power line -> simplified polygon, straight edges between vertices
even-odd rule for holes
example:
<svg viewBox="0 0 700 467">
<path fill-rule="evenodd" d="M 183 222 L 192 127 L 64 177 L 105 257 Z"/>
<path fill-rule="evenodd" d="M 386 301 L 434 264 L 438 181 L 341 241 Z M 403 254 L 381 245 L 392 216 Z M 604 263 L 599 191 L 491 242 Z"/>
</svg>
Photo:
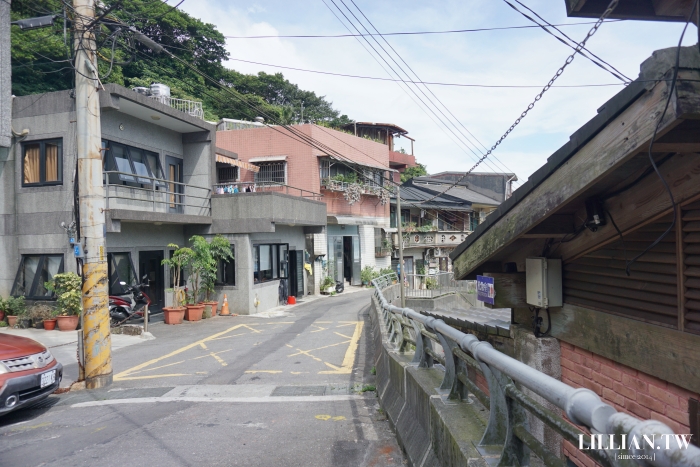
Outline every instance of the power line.
<svg viewBox="0 0 700 467">
<path fill-rule="evenodd" d="M 595 33 L 605 20 L 613 11 L 617 6 L 620 0 L 611 0 L 608 6 L 599 19 L 587 34 L 583 41 L 578 44 L 573 54 L 569 55 L 563 64 L 535 98 L 501 137 L 482 157 L 478 162 L 449 188 L 441 193 L 442 194 L 458 184 L 463 180 L 500 145 L 529 112 L 542 97 L 551 87 L 554 82 L 564 71 L 569 64 L 574 60 L 577 53 Z M 437 195 L 426 201 L 430 201 L 441 195 Z"/>
<path fill-rule="evenodd" d="M 362 79 L 395 82 L 401 82 L 401 80 L 390 78 L 356 75 L 299 68 L 273 64 L 264 63 L 235 58 L 228 58 L 228 60 L 270 67 L 312 73 L 334 76 Z M 541 85 L 497 85 L 475 84 L 453 83 L 405 80 L 406 82 L 414 84 L 420 84 L 444 86 L 484 88 L 541 88 Z M 621 86 L 625 83 L 606 83 L 602 84 L 559 85 L 551 87 L 560 88 L 574 88 L 597 87 Z M 180 48 L 169 46 L 164 46 L 170 48 Z"/>
<path fill-rule="evenodd" d="M 433 35 L 448 34 L 492 31 L 505 30 L 512 30 L 536 28 L 539 26 L 523 25 L 521 26 L 512 26 L 485 28 L 465 29 L 454 30 L 432 31 L 397 32 L 381 33 L 385 36 L 420 35 Z M 228 39 L 259 39 L 282 38 L 334 38 L 361 37 L 373 34 L 337 34 L 333 35 L 269 35 L 247 36 L 241 36 L 225 35 L 224 37 Z M 560 27 L 594 24 L 596 22 L 581 22 L 577 23 L 566 23 L 554 25 Z M 622 20 L 609 20 L 605 22 L 618 22 Z"/>
</svg>

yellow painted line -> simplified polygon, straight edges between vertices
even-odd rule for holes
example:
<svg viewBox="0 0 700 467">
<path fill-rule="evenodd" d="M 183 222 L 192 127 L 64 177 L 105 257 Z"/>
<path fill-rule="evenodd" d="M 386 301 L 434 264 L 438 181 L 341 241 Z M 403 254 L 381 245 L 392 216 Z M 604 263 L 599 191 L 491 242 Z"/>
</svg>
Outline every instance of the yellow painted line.
<svg viewBox="0 0 700 467">
<path fill-rule="evenodd" d="M 330 324 L 334 322 L 332 321 L 317 321 L 319 320 L 315 321 L 315 323 Z"/>
<path fill-rule="evenodd" d="M 269 323 L 260 323 L 257 325 L 262 324 L 268 325 L 285 324 L 293 324 L 296 322 L 273 322 Z"/>
<path fill-rule="evenodd" d="M 158 375 L 136 376 L 133 377 L 129 376 L 120 377 L 119 381 L 133 380 L 150 379 L 168 377 L 184 376 L 188 376 L 191 374 L 162 374 Z"/>
<path fill-rule="evenodd" d="M 347 336 L 337 332 L 335 332 L 333 333 L 344 338 L 348 339 L 352 339 L 351 336 Z"/>
<path fill-rule="evenodd" d="M 196 374 L 208 374 L 208 372 L 196 372 Z"/>
<path fill-rule="evenodd" d="M 200 342 L 200 345 L 203 349 L 208 350 L 207 346 L 202 342 L 201 344 Z"/>
<path fill-rule="evenodd" d="M 356 326 L 357 324 L 357 322 L 354 322 L 350 323 L 343 324 L 336 326 L 336 328 L 346 327 L 349 326 Z"/>
<path fill-rule="evenodd" d="M 359 343 L 362 331 L 363 322 L 359 321 L 356 325 L 350 344 L 347 349 L 341 367 L 339 368 L 326 362 L 324 362 L 328 367 L 335 368 L 332 370 L 320 371 L 319 374 L 350 374 L 355 360 L 355 356 Z"/>
<path fill-rule="evenodd" d="M 290 372 L 291 374 L 296 375 L 304 374 L 308 374 L 310 372 L 292 372 L 294 371 Z"/>
<path fill-rule="evenodd" d="M 312 324 L 311 326 L 318 328 L 320 328 L 314 331 L 310 331 L 310 333 L 314 333 L 323 331 L 328 329 L 329 328 L 320 327 L 322 326 L 317 326 Z"/>
<path fill-rule="evenodd" d="M 182 363 L 189 360 L 188 358 L 188 360 L 184 360 L 168 364 L 163 365 L 156 367 L 141 370 L 132 372 L 129 374 L 132 375 L 143 372 L 144 371 L 151 371 L 156 370 L 175 365 Z"/>
<path fill-rule="evenodd" d="M 213 352 L 209 354 L 209 355 L 216 359 L 222 366 L 227 366 L 227 363 L 217 355 Z"/>
<path fill-rule="evenodd" d="M 114 381 L 124 380 L 133 372 L 143 369 L 153 364 L 181 353 L 197 346 L 203 343 L 222 336 L 245 325 L 242 324 L 238 324 L 224 331 L 215 334 L 180 348 L 163 356 L 150 360 L 122 372 L 114 376 Z"/>
<path fill-rule="evenodd" d="M 280 370 L 246 370 L 245 373 L 253 374 L 258 373 L 264 373 L 273 374 L 282 373 L 282 371 Z"/>
<path fill-rule="evenodd" d="M 250 326 L 243 324 L 242 326 L 256 333 L 261 333 L 262 331 L 256 329 Z"/>
<path fill-rule="evenodd" d="M 317 348 L 308 350 L 307 352 L 311 352 L 313 351 L 320 350 L 331 347 L 349 343 L 352 341 L 350 340 L 342 342 L 341 342 L 324 346 Z M 288 355 L 288 357 L 290 357 L 295 356 L 301 354 L 299 352 L 292 354 Z M 347 337 L 347 339 L 352 339 L 349 337 Z"/>
<path fill-rule="evenodd" d="M 289 344 L 285 344 L 287 347 L 292 348 L 293 348 L 293 346 Z"/>
<path fill-rule="evenodd" d="M 309 353 L 311 351 L 305 351 L 297 348 L 298 353 L 293 355 L 297 355 L 302 354 L 310 357 L 317 361 L 321 361 L 323 360 L 319 358 L 314 356 Z"/>
<path fill-rule="evenodd" d="M 225 339 L 227 339 L 240 336 L 247 334 L 248 333 L 238 333 L 240 334 L 236 334 L 229 336 L 221 337 L 213 339 L 210 339 L 210 341 L 220 340 Z"/>
<path fill-rule="evenodd" d="M 96 428 L 93 432 L 93 433 L 98 432 L 106 428 L 106 426 L 104 426 L 102 427 Z"/>
<path fill-rule="evenodd" d="M 51 425 L 52 425 L 52 422 L 45 422 L 36 425 L 12 428 L 10 431 L 16 432 L 19 431 L 24 431 L 41 428 Z"/>
</svg>

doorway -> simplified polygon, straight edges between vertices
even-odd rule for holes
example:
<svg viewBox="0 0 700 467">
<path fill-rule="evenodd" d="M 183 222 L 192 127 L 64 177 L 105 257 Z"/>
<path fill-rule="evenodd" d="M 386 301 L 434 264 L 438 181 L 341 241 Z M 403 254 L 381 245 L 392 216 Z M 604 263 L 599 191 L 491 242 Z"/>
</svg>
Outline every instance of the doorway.
<svg viewBox="0 0 700 467">
<path fill-rule="evenodd" d="M 164 266 L 161 264 L 164 257 L 163 251 L 141 251 L 139 254 L 139 283 L 145 275 L 149 288 L 145 291 L 151 300 L 150 311 L 154 313 L 161 312 L 164 305 Z"/>
<path fill-rule="evenodd" d="M 361 274 L 360 249 L 359 236 L 343 236 L 342 238 L 343 278 L 346 281 L 351 285 L 361 285 Z"/>
<path fill-rule="evenodd" d="M 166 156 L 166 168 L 168 180 L 168 185 L 167 189 L 168 197 L 168 211 L 175 213 L 183 213 L 184 194 L 183 179 L 183 164 L 182 159 L 175 158 L 171 156 Z"/>
<path fill-rule="evenodd" d="M 304 292 L 303 275 L 303 260 L 304 254 L 303 250 L 289 250 L 289 296 L 302 297 Z"/>
</svg>

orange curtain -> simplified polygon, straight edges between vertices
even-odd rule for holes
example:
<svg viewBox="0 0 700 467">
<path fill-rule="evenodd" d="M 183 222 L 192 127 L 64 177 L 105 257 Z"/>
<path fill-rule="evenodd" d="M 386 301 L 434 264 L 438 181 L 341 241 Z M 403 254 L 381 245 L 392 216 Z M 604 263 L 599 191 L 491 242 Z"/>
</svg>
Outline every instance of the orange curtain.
<svg viewBox="0 0 700 467">
<path fill-rule="evenodd" d="M 59 180 L 58 167 L 58 146 L 53 144 L 45 144 L 45 153 L 46 163 L 45 170 L 46 174 L 45 179 L 46 182 L 57 181 Z"/>
<path fill-rule="evenodd" d="M 33 144 L 24 146 L 25 153 L 24 156 L 24 183 L 27 184 L 40 182 L 40 144 Z"/>
</svg>

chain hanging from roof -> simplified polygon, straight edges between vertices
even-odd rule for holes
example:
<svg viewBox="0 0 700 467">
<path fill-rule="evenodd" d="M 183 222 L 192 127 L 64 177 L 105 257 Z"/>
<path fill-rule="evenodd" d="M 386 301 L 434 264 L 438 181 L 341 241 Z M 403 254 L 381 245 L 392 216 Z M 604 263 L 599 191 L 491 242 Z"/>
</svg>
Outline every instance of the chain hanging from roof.
<svg viewBox="0 0 700 467">
<path fill-rule="evenodd" d="M 359 184 L 353 183 L 349 183 L 347 187 L 343 194 L 344 197 L 348 204 L 352 205 L 357 202 L 359 202 L 361 198 L 362 190 Z"/>
</svg>

